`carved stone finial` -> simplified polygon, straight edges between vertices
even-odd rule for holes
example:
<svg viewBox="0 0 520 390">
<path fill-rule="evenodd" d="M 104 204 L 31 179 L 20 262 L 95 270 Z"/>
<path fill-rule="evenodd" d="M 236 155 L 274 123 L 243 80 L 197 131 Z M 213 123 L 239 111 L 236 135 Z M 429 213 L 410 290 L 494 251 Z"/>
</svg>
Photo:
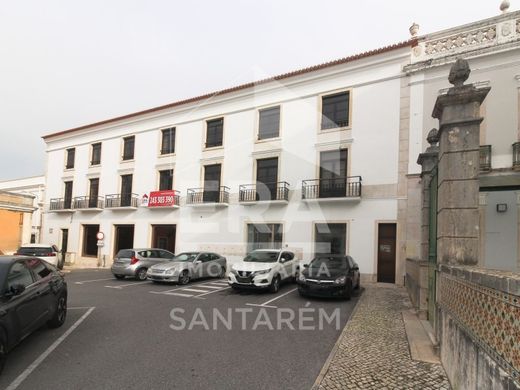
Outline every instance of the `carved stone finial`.
<svg viewBox="0 0 520 390">
<path fill-rule="evenodd" d="M 416 23 L 414 22 L 410 28 L 409 27 L 409 31 L 412 37 L 416 37 L 419 31 L 419 27 L 421 27 Z"/>
<path fill-rule="evenodd" d="M 430 145 L 431 146 L 435 146 L 439 141 L 439 136 L 438 131 L 436 128 L 432 128 L 429 132 L 427 136 L 427 140 Z"/>
<path fill-rule="evenodd" d="M 500 10 L 504 13 L 508 12 L 508 10 L 510 6 L 510 1 L 508 0 L 503 0 L 500 5 Z"/>
<path fill-rule="evenodd" d="M 454 85 L 455 87 L 459 87 L 463 86 L 464 82 L 468 79 L 471 71 L 468 63 L 466 60 L 459 58 L 453 65 L 450 70 L 448 79 L 450 83 Z"/>
</svg>

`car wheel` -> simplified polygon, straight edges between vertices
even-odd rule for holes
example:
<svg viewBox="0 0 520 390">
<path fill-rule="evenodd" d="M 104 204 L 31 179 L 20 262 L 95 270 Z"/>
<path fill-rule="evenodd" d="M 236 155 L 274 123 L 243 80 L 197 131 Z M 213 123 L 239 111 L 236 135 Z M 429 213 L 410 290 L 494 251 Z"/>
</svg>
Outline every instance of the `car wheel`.
<svg viewBox="0 0 520 390">
<path fill-rule="evenodd" d="M 119 280 L 125 279 L 125 276 L 123 275 L 114 275 L 115 278 Z"/>
<path fill-rule="evenodd" d="M 7 355 L 7 348 L 5 338 L 2 336 L 0 336 L 0 373 L 1 373 L 4 367 L 6 361 Z"/>
<path fill-rule="evenodd" d="M 272 293 L 276 293 L 279 291 L 280 285 L 280 279 L 279 275 L 275 275 L 273 278 L 273 279 L 269 288 L 269 291 Z"/>
<path fill-rule="evenodd" d="M 356 285 L 354 289 L 357 290 L 361 289 L 360 288 L 360 279 L 359 277 Z"/>
<path fill-rule="evenodd" d="M 296 271 L 295 275 L 293 277 L 293 279 L 292 279 L 295 284 L 298 280 L 299 278 L 299 271 Z"/>
<path fill-rule="evenodd" d="M 146 280 L 147 270 L 146 268 L 141 268 L 137 270 L 135 275 L 137 280 L 141 281 L 145 281 Z"/>
<path fill-rule="evenodd" d="M 350 300 L 351 299 L 352 289 L 352 284 L 351 280 L 347 280 L 347 281 L 345 289 L 345 293 L 344 297 L 346 300 Z"/>
<path fill-rule="evenodd" d="M 307 294 L 303 291 L 300 289 L 298 291 L 300 296 L 303 297 L 307 297 Z"/>
<path fill-rule="evenodd" d="M 241 291 L 241 288 L 238 286 L 234 284 L 232 285 L 231 286 L 231 287 L 233 290 L 239 292 L 237 291 Z"/>
<path fill-rule="evenodd" d="M 225 267 L 221 267 L 219 274 L 218 273 L 217 278 L 223 278 L 225 277 L 226 269 Z"/>
<path fill-rule="evenodd" d="M 65 321 L 67 313 L 67 298 L 65 294 L 63 294 L 59 296 L 59 297 L 56 304 L 56 307 L 54 315 L 50 321 L 48 322 L 48 326 L 51 328 L 57 328 L 61 326 L 62 326 Z"/>
<path fill-rule="evenodd" d="M 179 276 L 178 284 L 183 285 L 189 284 L 190 278 L 188 270 L 184 270 Z"/>
</svg>

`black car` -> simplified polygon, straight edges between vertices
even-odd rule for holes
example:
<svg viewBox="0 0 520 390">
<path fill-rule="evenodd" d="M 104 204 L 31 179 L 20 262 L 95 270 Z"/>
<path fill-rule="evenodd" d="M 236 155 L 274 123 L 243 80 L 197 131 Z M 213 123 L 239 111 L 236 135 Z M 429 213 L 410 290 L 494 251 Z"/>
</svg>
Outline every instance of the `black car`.
<svg viewBox="0 0 520 390">
<path fill-rule="evenodd" d="M 7 353 L 22 340 L 36 330 L 45 325 L 54 328 L 60 327 L 65 322 L 67 310 L 67 285 L 61 273 L 52 265 L 40 259 L 31 257 L 9 256 L 0 256 L 0 372 L 4 365 Z"/>
<path fill-rule="evenodd" d="M 338 255 L 319 255 L 310 262 L 300 274 L 298 280 L 298 289 L 301 296 L 322 296 L 341 297 L 349 300 L 353 290 L 360 288 L 360 278 L 359 267 L 350 256 Z"/>
</svg>

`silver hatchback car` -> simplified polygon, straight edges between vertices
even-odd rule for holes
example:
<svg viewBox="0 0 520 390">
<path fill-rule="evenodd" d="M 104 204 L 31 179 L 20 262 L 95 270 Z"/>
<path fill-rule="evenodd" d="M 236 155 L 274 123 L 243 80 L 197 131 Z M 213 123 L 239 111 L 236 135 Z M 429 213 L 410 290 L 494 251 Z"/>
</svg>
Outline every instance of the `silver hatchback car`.
<svg viewBox="0 0 520 390">
<path fill-rule="evenodd" d="M 210 277 L 214 277 L 221 278 L 225 276 L 226 272 L 227 262 L 226 258 L 215 253 L 207 252 L 182 252 L 169 261 L 151 266 L 148 271 L 148 279 L 157 282 L 177 282 L 178 284 L 185 285 L 192 279 Z"/>
<path fill-rule="evenodd" d="M 134 277 L 138 280 L 143 281 L 147 279 L 147 271 L 151 266 L 171 260 L 176 256 L 172 253 L 163 249 L 149 248 L 125 249 L 119 251 L 115 256 L 111 271 L 115 278 L 119 279 L 123 279 L 127 276 Z"/>
</svg>

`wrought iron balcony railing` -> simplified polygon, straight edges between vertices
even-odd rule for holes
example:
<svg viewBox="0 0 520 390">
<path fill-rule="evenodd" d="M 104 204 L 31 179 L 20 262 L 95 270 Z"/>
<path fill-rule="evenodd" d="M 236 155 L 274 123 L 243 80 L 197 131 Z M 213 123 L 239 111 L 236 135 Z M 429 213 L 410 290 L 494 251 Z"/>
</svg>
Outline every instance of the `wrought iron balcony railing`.
<svg viewBox="0 0 520 390">
<path fill-rule="evenodd" d="M 193 188 L 187 190 L 187 204 L 192 205 L 212 203 L 221 204 L 229 204 L 229 188 L 225 186 L 221 186 L 215 190 L 210 190 L 202 188 Z"/>
<path fill-rule="evenodd" d="M 513 169 L 520 169 L 520 142 L 517 142 L 512 145 L 513 151 L 513 161 L 512 163 Z"/>
<path fill-rule="evenodd" d="M 328 179 L 318 179 L 304 180 L 302 183 L 302 199 L 314 199 L 337 198 L 357 198 L 361 197 L 362 189 L 362 180 L 361 176 L 354 176 L 350 177 L 340 177 Z"/>
<path fill-rule="evenodd" d="M 480 171 L 490 171 L 491 169 L 491 145 L 484 145 L 480 146 Z"/>
<path fill-rule="evenodd" d="M 75 197 L 74 199 L 73 206 L 74 204 L 74 209 L 85 209 L 83 210 L 92 209 L 102 209 L 103 207 L 104 201 L 103 197 L 93 197 L 84 196 L 80 197 Z"/>
<path fill-rule="evenodd" d="M 284 181 L 282 182 L 278 182 L 266 183 L 258 182 L 255 184 L 239 185 L 239 201 L 242 202 L 271 201 L 288 201 L 289 191 L 289 183 Z"/>
<path fill-rule="evenodd" d="M 73 207 L 72 208 L 73 205 L 72 198 L 53 198 L 55 199 L 50 199 L 49 210 L 52 211 L 71 211 Z"/>
<path fill-rule="evenodd" d="M 131 193 L 125 193 L 123 194 L 110 194 L 105 196 L 105 208 L 138 208 L 138 195 Z"/>
</svg>

